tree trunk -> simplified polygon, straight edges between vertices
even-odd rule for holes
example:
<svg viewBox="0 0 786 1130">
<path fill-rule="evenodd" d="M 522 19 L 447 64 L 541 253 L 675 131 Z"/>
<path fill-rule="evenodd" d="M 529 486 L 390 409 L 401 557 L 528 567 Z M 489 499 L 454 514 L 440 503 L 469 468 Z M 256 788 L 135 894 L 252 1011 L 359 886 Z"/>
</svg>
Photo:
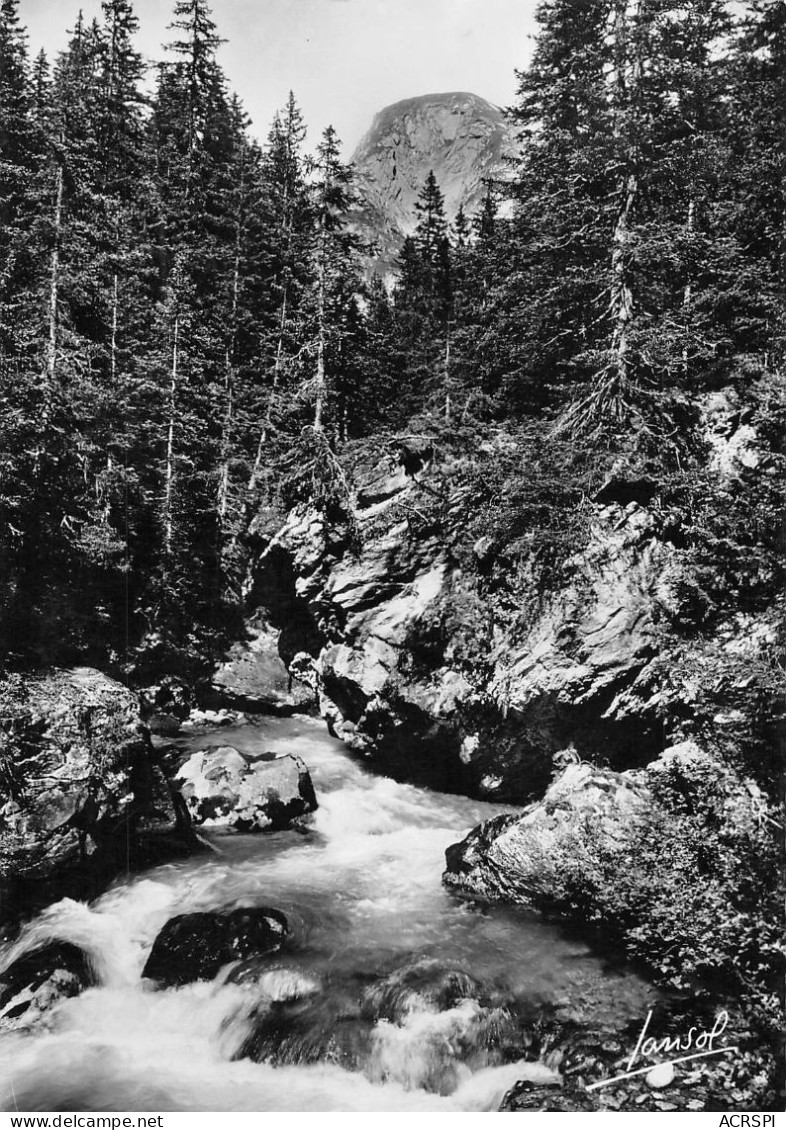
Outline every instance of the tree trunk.
<svg viewBox="0 0 786 1130">
<path fill-rule="evenodd" d="M 53 223 L 54 231 L 54 238 L 50 261 L 50 275 L 48 305 L 48 327 L 45 358 L 45 367 L 42 379 L 42 402 L 40 435 L 44 437 L 51 418 L 57 369 L 58 333 L 58 313 L 60 270 L 60 255 L 64 186 L 64 174 L 62 162 L 58 154 L 58 162 Z M 37 477 L 40 470 L 43 447 L 39 445 L 34 452 L 34 473 Z"/>
<path fill-rule="evenodd" d="M 330 186 L 329 172 L 326 168 L 321 208 L 318 271 L 317 310 L 318 335 L 317 346 L 317 362 L 315 380 L 315 406 L 313 427 L 316 432 L 322 432 L 326 395 L 326 368 L 325 363 L 326 341 L 325 306 L 326 290 L 327 252 L 327 236 L 326 219 L 328 194 Z"/>
<path fill-rule="evenodd" d="M 288 282 L 284 288 L 280 313 L 278 338 L 271 391 L 266 408 L 264 424 L 260 436 L 252 474 L 249 481 L 248 490 L 250 496 L 254 492 L 261 468 L 265 449 L 272 423 L 272 414 L 275 395 L 279 386 L 281 371 L 283 364 L 283 350 L 288 301 Z"/>
<path fill-rule="evenodd" d="M 113 296 L 110 351 L 110 371 L 111 387 L 114 392 L 116 383 L 117 367 L 117 342 L 118 320 L 118 292 L 119 288 L 118 279 L 118 274 L 115 272 L 113 280 Z"/>
<path fill-rule="evenodd" d="M 689 368 L 688 344 L 687 340 L 688 328 L 692 298 L 692 289 L 691 278 L 689 273 L 683 292 L 683 313 L 685 322 L 684 329 L 685 337 L 682 352 L 682 364 L 683 378 L 687 380 Z M 695 200 L 691 199 L 688 205 L 686 227 L 689 238 L 693 235 L 695 216 Z"/>
<path fill-rule="evenodd" d="M 59 163 L 57 177 L 54 222 L 54 242 L 51 258 L 49 300 L 48 336 L 46 369 L 49 388 L 53 388 L 56 374 L 58 337 L 58 313 L 60 250 L 64 181 L 63 166 Z"/>
<path fill-rule="evenodd" d="M 611 290 L 611 311 L 613 324 L 612 345 L 613 362 L 620 389 L 624 389 L 628 384 L 629 372 L 628 349 L 628 331 L 634 315 L 634 298 L 627 258 L 630 235 L 630 222 L 638 192 L 638 179 L 635 171 L 630 171 L 626 179 L 623 194 L 623 203 L 618 216 L 613 235 L 611 266 L 612 279 Z"/>
<path fill-rule="evenodd" d="M 221 450 L 221 458 L 218 499 L 218 511 L 222 524 L 226 517 L 228 507 L 229 485 L 229 469 L 231 446 L 231 438 L 234 410 L 234 354 L 237 328 L 236 323 L 239 297 L 240 251 L 241 232 L 239 225 L 237 230 L 233 273 L 230 338 L 225 355 L 225 411 L 222 429 Z"/>
<path fill-rule="evenodd" d="M 444 414 L 446 423 L 450 424 L 451 408 L 450 366 L 450 351 L 451 347 L 450 326 L 449 321 L 446 327 L 446 338 L 444 362 Z"/>
<path fill-rule="evenodd" d="M 172 547 L 173 533 L 173 522 L 172 511 L 174 480 L 174 441 L 177 399 L 179 352 L 179 316 L 176 315 L 174 324 L 170 390 L 168 413 L 168 426 L 165 473 L 164 520 L 164 546 L 166 555 L 170 556 Z"/>
<path fill-rule="evenodd" d="M 229 485 L 229 461 L 230 437 L 233 414 L 234 374 L 229 352 L 227 352 L 225 367 L 225 415 L 223 427 L 221 458 L 218 497 L 218 511 L 222 524 L 226 517 L 228 507 Z"/>
<path fill-rule="evenodd" d="M 290 260 L 292 246 L 293 220 L 291 212 L 288 186 L 285 182 L 282 206 L 284 213 L 285 247 L 283 275 L 284 281 L 272 385 L 265 414 L 265 420 L 259 441 L 254 465 L 248 487 L 248 495 L 252 496 L 256 487 L 272 422 L 272 414 L 275 395 L 278 390 L 283 362 L 283 350 L 288 308 Z"/>
<path fill-rule="evenodd" d="M 315 395 L 314 430 L 318 432 L 323 430 L 323 421 L 326 391 L 325 348 L 326 344 L 325 321 L 325 294 L 324 259 L 320 267 L 318 291 L 318 305 L 317 309 L 318 327 L 317 360 L 315 383 Z"/>
<path fill-rule="evenodd" d="M 632 0 L 617 0 L 614 14 L 615 92 L 615 135 L 624 153 L 624 176 L 621 188 L 621 201 L 612 238 L 610 310 L 612 324 L 611 363 L 615 386 L 617 415 L 621 414 L 626 391 L 630 382 L 629 331 L 634 318 L 635 303 L 632 277 L 628 261 L 632 221 L 639 193 L 638 146 L 635 137 L 631 135 L 631 107 L 637 98 L 641 77 L 640 45 L 631 46 L 629 35 L 629 11 Z M 634 0 L 635 16 L 639 14 L 640 0 Z"/>
<path fill-rule="evenodd" d="M 117 342 L 118 320 L 119 283 L 117 271 L 113 277 L 110 353 L 110 396 L 116 401 L 118 391 L 116 387 L 117 367 Z M 103 509 L 103 517 L 105 524 L 109 526 L 111 506 L 110 496 L 100 484 L 100 476 L 96 477 L 96 489 L 99 500 L 104 496 Z M 105 466 L 107 482 L 114 468 L 114 462 L 111 451 L 107 451 Z"/>
</svg>

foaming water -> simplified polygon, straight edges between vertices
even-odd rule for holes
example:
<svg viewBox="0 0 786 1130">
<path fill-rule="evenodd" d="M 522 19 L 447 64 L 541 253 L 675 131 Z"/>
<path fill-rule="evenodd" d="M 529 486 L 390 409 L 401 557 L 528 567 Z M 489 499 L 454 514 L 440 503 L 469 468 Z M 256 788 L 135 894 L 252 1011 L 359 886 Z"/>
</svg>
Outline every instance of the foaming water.
<svg viewBox="0 0 786 1130">
<path fill-rule="evenodd" d="M 517 1019 L 524 1010 L 549 1003 L 578 1019 L 621 1022 L 646 1014 L 648 988 L 629 972 L 609 970 L 587 947 L 521 910 L 476 907 L 455 897 L 441 885 L 445 848 L 477 823 L 504 810 L 498 806 L 432 792 L 373 775 L 356 762 L 313 721 L 289 718 L 192 738 L 192 749 L 220 741 L 252 754 L 272 750 L 301 754 L 311 770 L 320 805 L 308 836 L 287 832 L 257 837 L 212 833 L 215 853 L 164 866 L 119 882 L 91 906 L 66 899 L 46 909 L 0 957 L 3 968 L 23 952 L 54 939 L 72 942 L 88 953 L 100 984 L 54 1009 L 44 1030 L 0 1037 L 0 1093 L 4 1110 L 220 1110 L 321 1111 L 496 1110 L 503 1093 L 518 1079 L 551 1077 L 546 1066 L 515 1061 Z M 275 906 L 285 912 L 294 932 L 293 948 L 275 958 L 225 968 L 215 980 L 157 992 L 140 974 L 160 927 L 176 913 L 251 905 Z M 430 986 L 436 968 L 459 971 L 437 991 Z M 399 972 L 414 966 L 414 979 Z"/>
</svg>

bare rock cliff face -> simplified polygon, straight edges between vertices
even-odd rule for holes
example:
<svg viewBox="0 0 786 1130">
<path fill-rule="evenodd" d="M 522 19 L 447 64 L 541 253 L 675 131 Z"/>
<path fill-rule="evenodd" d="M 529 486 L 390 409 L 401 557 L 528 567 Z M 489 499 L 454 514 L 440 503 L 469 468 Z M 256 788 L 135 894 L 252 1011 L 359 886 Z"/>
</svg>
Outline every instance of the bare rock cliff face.
<svg viewBox="0 0 786 1130">
<path fill-rule="evenodd" d="M 623 477 L 611 475 L 593 503 L 587 543 L 567 565 L 564 581 L 541 589 L 537 580 L 520 574 L 488 536 L 472 544 L 463 528 L 474 505 L 464 456 L 435 456 L 428 440 L 409 438 L 355 468 L 350 501 L 332 511 L 301 503 L 280 526 L 273 514 L 260 515 L 252 533 L 258 547 L 248 584 L 249 611 L 278 634 L 278 651 L 292 678 L 312 690 L 330 727 L 353 750 L 400 779 L 501 801 L 526 803 L 543 795 L 557 770 L 580 759 L 620 772 L 643 767 L 689 733 L 678 724 L 701 696 L 700 680 L 712 680 L 713 653 L 700 641 L 678 644 L 679 659 L 664 669 L 694 583 L 690 552 L 668 537 L 644 494 Z M 736 422 L 734 402 L 716 396 L 707 406 L 707 432 L 718 474 L 731 476 L 755 464 L 758 448 L 746 425 Z M 767 616 L 735 612 L 715 631 L 721 654 L 756 663 L 777 638 L 777 609 Z M 483 446 L 491 460 L 508 439 L 492 434 Z M 713 726 L 735 727 L 735 712 L 713 713 Z M 666 733 L 663 717 L 675 719 Z"/>
<path fill-rule="evenodd" d="M 599 752 L 622 769 L 643 763 L 663 749 L 662 736 L 641 689 L 657 649 L 656 618 L 671 551 L 652 537 L 647 513 L 635 504 L 599 506 L 591 546 L 578 565 L 573 582 L 545 599 L 525 638 L 513 640 L 496 628 L 486 641 L 472 641 L 476 662 L 468 663 L 460 641 L 485 616 L 475 574 L 461 568 L 438 535 L 415 521 L 430 474 L 430 451 L 407 449 L 367 470 L 356 492 L 352 522 L 328 518 L 314 507 L 296 506 L 281 529 L 263 538 L 251 581 L 251 601 L 282 629 L 282 653 L 299 677 L 312 680 L 330 728 L 353 749 L 395 776 L 448 790 L 519 802 L 542 794 L 553 774 L 556 755 L 567 750 L 591 757 Z"/>
<path fill-rule="evenodd" d="M 383 274 L 389 271 L 406 235 L 415 230 L 415 204 L 429 172 L 433 171 L 444 197 L 447 217 L 451 222 L 462 205 L 468 217 L 480 207 L 485 192 L 484 178 L 504 178 L 508 173 L 507 159 L 517 150 L 513 132 L 499 108 L 475 94 L 460 92 L 419 96 L 396 103 L 379 112 L 353 155 L 360 206 L 355 219 L 356 230 L 367 240 L 375 240 L 379 246 L 378 269 Z"/>
</svg>

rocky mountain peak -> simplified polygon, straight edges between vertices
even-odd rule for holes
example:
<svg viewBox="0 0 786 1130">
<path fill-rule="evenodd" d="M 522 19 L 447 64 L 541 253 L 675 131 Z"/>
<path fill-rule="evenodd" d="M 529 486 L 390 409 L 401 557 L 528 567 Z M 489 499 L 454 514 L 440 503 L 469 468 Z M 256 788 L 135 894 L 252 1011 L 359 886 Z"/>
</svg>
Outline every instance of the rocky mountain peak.
<svg viewBox="0 0 786 1130">
<path fill-rule="evenodd" d="M 506 176 L 508 168 L 507 159 L 516 153 L 514 133 L 499 107 L 470 92 L 452 92 L 426 95 L 405 99 L 379 111 L 353 155 L 360 206 L 354 223 L 364 239 L 376 241 L 379 248 L 378 267 L 384 273 L 389 270 L 405 238 L 415 227 L 415 204 L 428 174 L 432 169 L 444 196 L 447 218 L 452 221 L 462 205 L 469 216 L 482 204 L 485 178 Z"/>
</svg>

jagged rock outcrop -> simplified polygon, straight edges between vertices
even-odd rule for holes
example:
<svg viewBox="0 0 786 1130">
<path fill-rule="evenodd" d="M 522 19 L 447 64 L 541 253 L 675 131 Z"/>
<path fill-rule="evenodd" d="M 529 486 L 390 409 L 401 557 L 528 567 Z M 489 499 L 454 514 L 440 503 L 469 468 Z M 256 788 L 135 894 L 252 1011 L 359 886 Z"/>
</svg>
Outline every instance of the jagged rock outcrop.
<svg viewBox="0 0 786 1130">
<path fill-rule="evenodd" d="M 662 736 L 646 706 L 645 671 L 658 649 L 655 620 L 672 549 L 654 539 L 647 510 L 635 503 L 598 506 L 590 545 L 577 563 L 572 582 L 543 601 L 525 638 L 514 640 L 494 630 L 486 643 L 474 640 L 477 662 L 469 665 L 461 653 L 461 634 L 478 632 L 486 614 L 476 579 L 454 560 L 438 530 L 423 521 L 423 498 L 436 491 L 429 444 L 408 440 L 386 458 L 360 472 L 350 525 L 304 504 L 296 507 L 274 536 L 259 537 L 260 550 L 250 581 L 250 602 L 283 609 L 282 622 L 300 623 L 323 712 L 333 731 L 355 751 L 369 757 L 393 775 L 447 789 L 518 801 L 542 794 L 553 772 L 553 756 L 571 746 L 583 755 L 601 748 L 622 767 L 645 761 L 662 749 Z M 305 645 L 290 641 L 285 648 L 291 656 Z M 493 554 L 493 546 L 476 546 L 476 555 Z"/>
<path fill-rule="evenodd" d="M 309 617 L 311 637 L 321 640 L 313 663 L 322 712 L 331 727 L 354 751 L 379 757 L 391 772 L 457 789 L 468 785 L 458 754 L 461 738 L 455 722 L 458 699 L 472 688 L 458 672 L 438 671 L 437 679 L 405 676 L 400 667 L 408 659 L 407 644 L 416 623 L 443 593 L 454 570 L 434 537 L 409 538 L 405 504 L 415 476 L 428 462 L 429 452 L 412 450 L 386 474 L 381 466 L 373 469 L 359 496 L 357 517 L 361 527 L 362 549 L 354 550 L 345 531 L 313 508 L 302 506 L 293 510 L 285 526 L 268 542 L 256 562 L 252 576 L 251 599 L 263 600 L 273 591 L 278 608 L 287 605 L 280 587 L 271 578 L 288 579 L 292 622 Z"/>
<path fill-rule="evenodd" d="M 21 897 L 30 885 L 76 873 L 111 872 L 121 864 L 151 862 L 190 843 L 188 816 L 171 791 L 139 717 L 138 698 L 119 683 L 91 668 L 52 671 L 33 677 L 9 676 L 0 686 L 2 752 L 0 756 L 0 885 Z"/>
<path fill-rule="evenodd" d="M 192 705 L 192 689 L 185 680 L 173 676 L 165 675 L 157 683 L 141 688 L 139 697 L 142 719 L 151 733 L 166 737 L 172 737 L 178 734 L 182 723 L 188 718 Z"/>
<path fill-rule="evenodd" d="M 293 821 L 317 809 L 316 796 L 309 772 L 303 761 L 295 755 L 277 756 L 273 753 L 250 757 L 230 746 L 219 746 L 196 752 L 179 768 L 175 782 L 195 824 L 231 827 L 241 832 L 274 831 L 288 827 Z"/>
<path fill-rule="evenodd" d="M 464 525 L 476 515 L 466 484 L 473 481 L 460 454 L 435 453 L 432 439 L 411 436 L 390 443 L 385 453 L 354 461 L 350 496 L 340 507 L 296 505 L 280 527 L 266 511 L 251 530 L 257 549 L 248 582 L 250 610 L 263 609 L 279 634 L 279 651 L 288 668 L 316 687 L 323 717 L 348 746 L 394 776 L 444 789 L 521 803 L 541 797 L 562 759 L 601 760 L 615 771 L 644 766 L 662 751 L 667 740 L 676 740 L 693 731 L 679 729 L 679 721 L 712 678 L 714 655 L 680 628 L 697 622 L 689 606 L 701 584 L 691 552 L 669 526 L 645 476 L 633 477 L 623 466 L 613 469 L 586 509 L 580 549 L 564 565 L 559 582 L 543 585 L 490 534 L 468 541 Z M 729 395 L 716 396 L 705 407 L 707 433 L 720 475 L 735 475 L 757 459 L 755 437 Z M 776 610 L 770 615 L 735 612 L 713 630 L 724 656 L 758 656 L 777 637 Z M 489 467 L 516 456 L 514 441 L 502 431 L 490 433 L 472 459 Z M 666 672 L 663 658 L 672 647 L 682 657 Z M 669 735 L 663 733 L 665 716 L 676 720 Z M 724 717 L 714 710 L 713 725 L 724 727 Z"/>
<path fill-rule="evenodd" d="M 504 178 L 510 175 L 507 160 L 517 152 L 514 132 L 500 109 L 479 96 L 464 91 L 420 96 L 400 101 L 381 110 L 352 156 L 360 205 L 352 222 L 364 239 L 377 243 L 376 269 L 383 275 L 389 272 L 407 234 L 411 234 L 416 223 L 415 204 L 429 172 L 433 171 L 445 198 L 446 214 L 451 222 L 461 206 L 469 217 L 482 205 L 486 178 Z"/>
</svg>

